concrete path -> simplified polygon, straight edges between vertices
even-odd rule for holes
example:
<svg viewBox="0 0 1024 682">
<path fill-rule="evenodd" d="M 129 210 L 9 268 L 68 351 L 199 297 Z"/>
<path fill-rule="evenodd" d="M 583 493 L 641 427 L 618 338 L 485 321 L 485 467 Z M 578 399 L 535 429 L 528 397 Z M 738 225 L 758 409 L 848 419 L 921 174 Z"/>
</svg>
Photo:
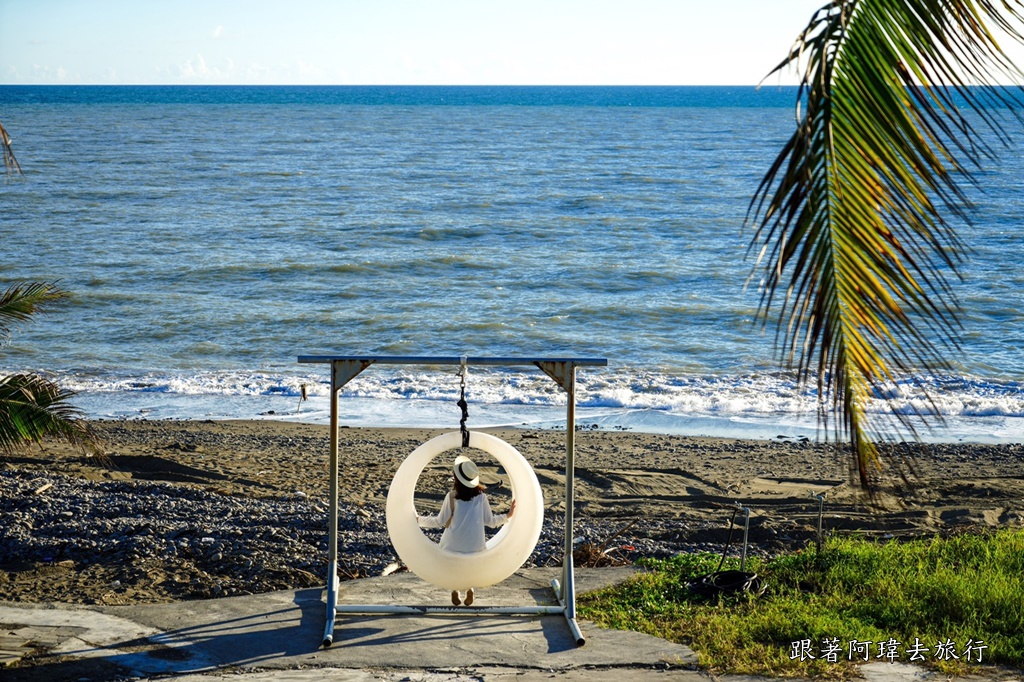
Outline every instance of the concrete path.
<svg viewBox="0 0 1024 682">
<path fill-rule="evenodd" d="M 178 682 L 360 682 L 371 680 L 439 682 L 488 679 L 527 682 L 553 679 L 622 682 L 629 680 L 707 680 L 711 677 L 695 670 L 696 656 L 685 646 L 633 632 L 603 630 L 583 621 L 586 645 L 578 648 L 562 616 L 339 616 L 332 648 L 320 648 L 326 616 L 322 588 L 156 605 L 114 606 L 27 605 L 0 603 L 0 624 L 14 643 L 24 640 L 47 653 L 36 657 L 35 666 L 0 669 L 3 680 L 80 680 L 173 678 Z M 341 602 L 364 604 L 446 604 L 450 595 L 406 573 L 342 583 Z M 525 569 L 500 585 L 477 591 L 477 605 L 520 605 L 553 603 L 549 585 L 557 570 Z M 864 679 L 876 682 L 904 682 L 938 678 L 910 665 L 875 664 L 861 668 Z M 580 593 L 625 579 L 634 569 L 578 569 L 577 588 Z M 741 682 L 758 678 L 728 676 L 729 682 Z"/>
<path fill-rule="evenodd" d="M 306 667 L 342 669 L 348 673 L 363 670 L 467 669 L 484 666 L 513 669 L 566 670 L 597 666 L 632 667 L 692 666 L 697 659 L 689 648 L 638 633 L 602 630 L 584 623 L 588 644 L 578 647 L 562 616 L 397 616 L 391 615 L 338 617 L 333 647 L 321 649 L 325 619 L 324 593 L 321 588 L 246 596 L 151 605 L 97 606 L 0 604 L 0 624 L 32 645 L 47 644 L 48 656 L 38 662 L 71 669 L 76 659 L 101 659 L 110 670 L 121 669 L 136 677 L 208 673 L 221 669 L 242 670 L 271 669 L 285 671 Z M 341 603 L 372 604 L 450 604 L 448 592 L 428 585 L 408 572 L 384 577 L 342 583 Z M 498 586 L 477 590 L 477 605 L 517 606 L 555 603 L 550 584 L 558 569 L 521 571 Z M 632 568 L 577 571 L 577 591 L 584 592 L 619 581 L 631 574 Z M 266 679 L 302 679 L 286 676 Z"/>
</svg>

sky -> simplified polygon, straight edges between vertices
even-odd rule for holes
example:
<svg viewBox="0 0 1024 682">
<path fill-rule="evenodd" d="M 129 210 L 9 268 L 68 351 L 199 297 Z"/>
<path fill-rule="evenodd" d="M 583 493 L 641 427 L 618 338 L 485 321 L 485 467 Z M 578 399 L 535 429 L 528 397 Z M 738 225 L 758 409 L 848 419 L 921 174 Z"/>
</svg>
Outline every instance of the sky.
<svg viewBox="0 0 1024 682">
<path fill-rule="evenodd" d="M 287 0 L 0 0 L 0 84 L 542 85 L 755 85 L 783 58 L 822 0 Z M 768 79 L 769 84 L 794 84 L 797 78 L 792 73 Z"/>
</svg>

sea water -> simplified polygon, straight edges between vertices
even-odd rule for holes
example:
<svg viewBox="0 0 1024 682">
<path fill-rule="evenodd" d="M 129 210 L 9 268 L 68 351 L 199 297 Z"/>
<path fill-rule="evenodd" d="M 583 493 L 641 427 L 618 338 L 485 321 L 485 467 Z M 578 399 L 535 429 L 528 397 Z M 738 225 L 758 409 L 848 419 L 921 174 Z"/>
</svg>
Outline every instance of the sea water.
<svg viewBox="0 0 1024 682">
<path fill-rule="evenodd" d="M 752 194 L 794 126 L 795 90 L 782 88 L 118 87 L 0 87 L 0 118 L 10 135 L 25 176 L 0 184 L 1 285 L 27 280 L 56 281 L 72 294 L 68 303 L 15 328 L 10 344 L 0 351 L 0 369 L 45 371 L 78 394 L 74 404 L 94 418 L 264 418 L 327 421 L 328 366 L 297 364 L 299 354 L 343 354 L 608 358 L 608 367 L 579 370 L 578 420 L 589 427 L 732 436 L 816 436 L 816 395 L 782 370 L 774 351 L 774 327 L 756 322 L 760 276 L 747 252 L 752 230 L 743 224 Z M 960 230 L 973 251 L 956 288 L 964 309 L 963 350 L 944 375 L 922 374 L 946 425 L 926 434 L 940 440 L 1024 441 L 1024 278 L 1021 242 L 1023 151 L 1019 136 L 978 174 L 975 223 Z M 342 424 L 449 427 L 459 424 L 457 366 L 377 366 L 364 371 L 341 393 Z M 468 368 L 469 426 L 565 424 L 565 395 L 537 369 L 528 367 Z M 889 396 L 899 410 L 925 405 L 919 391 L 908 385 L 893 386 Z"/>
</svg>

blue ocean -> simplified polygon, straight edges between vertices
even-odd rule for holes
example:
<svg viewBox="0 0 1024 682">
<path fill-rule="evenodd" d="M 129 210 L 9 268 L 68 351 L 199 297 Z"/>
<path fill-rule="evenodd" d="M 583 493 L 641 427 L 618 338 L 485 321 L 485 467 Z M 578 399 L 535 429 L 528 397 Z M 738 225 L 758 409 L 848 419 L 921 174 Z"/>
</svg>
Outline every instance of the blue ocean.
<svg viewBox="0 0 1024 682">
<path fill-rule="evenodd" d="M 607 368 L 581 370 L 578 420 L 587 427 L 758 438 L 816 435 L 816 396 L 781 369 L 774 352 L 774 328 L 755 321 L 760 293 L 744 219 L 754 189 L 794 126 L 796 90 L 776 87 L 56 87 L 0 86 L 0 116 L 25 175 L 2 183 L 0 286 L 24 280 L 56 280 L 73 294 L 68 304 L 16 328 L 9 345 L 0 350 L 0 370 L 42 370 L 78 393 L 75 404 L 93 419 L 260 418 L 326 422 L 329 378 L 326 366 L 298 364 L 303 354 L 607 357 Z M 963 350 L 949 375 L 923 377 L 946 424 L 924 433 L 930 440 L 1024 442 L 1024 278 L 1022 241 L 1024 144 L 1016 134 L 1010 147 L 978 173 L 975 223 L 962 231 L 973 250 L 957 291 L 964 309 Z M 374 366 L 348 385 L 342 395 L 341 422 L 350 425 L 453 427 L 459 421 L 457 367 Z M 564 394 L 535 368 L 469 368 L 469 426 L 522 425 L 556 429 L 564 420 Z M 894 386 L 887 396 L 899 410 L 925 404 L 910 384 Z"/>
</svg>

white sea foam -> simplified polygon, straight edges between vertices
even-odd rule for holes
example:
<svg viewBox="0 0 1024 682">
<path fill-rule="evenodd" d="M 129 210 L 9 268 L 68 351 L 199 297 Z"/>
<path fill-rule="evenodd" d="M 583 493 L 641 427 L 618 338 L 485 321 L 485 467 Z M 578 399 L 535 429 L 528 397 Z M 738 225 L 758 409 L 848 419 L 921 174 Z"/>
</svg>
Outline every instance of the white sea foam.
<svg viewBox="0 0 1024 682">
<path fill-rule="evenodd" d="M 696 377 L 621 368 L 579 371 L 577 397 L 579 421 L 599 428 L 760 437 L 787 435 L 815 436 L 818 404 L 814 388 L 802 387 L 785 375 L 756 375 L 736 377 Z M 324 372 L 222 372 L 102 376 L 94 373 L 61 373 L 60 384 L 79 393 L 77 403 L 93 418 L 127 418 L 141 415 L 153 418 L 269 418 L 324 422 L 328 419 L 329 380 Z M 890 386 L 872 401 L 870 411 L 941 416 L 946 424 L 931 432 L 934 439 L 945 439 L 1024 440 L 1024 392 L 1016 382 L 1000 382 L 967 377 L 929 378 L 922 387 L 908 383 Z M 413 370 L 382 366 L 366 370 L 342 389 L 340 403 L 343 420 L 351 425 L 433 426 L 458 425 L 459 380 L 453 368 Z M 466 387 L 472 420 L 478 426 L 511 425 L 564 426 L 566 393 L 538 370 L 515 371 L 471 370 Z M 309 400 L 300 405 L 303 384 Z"/>
</svg>

